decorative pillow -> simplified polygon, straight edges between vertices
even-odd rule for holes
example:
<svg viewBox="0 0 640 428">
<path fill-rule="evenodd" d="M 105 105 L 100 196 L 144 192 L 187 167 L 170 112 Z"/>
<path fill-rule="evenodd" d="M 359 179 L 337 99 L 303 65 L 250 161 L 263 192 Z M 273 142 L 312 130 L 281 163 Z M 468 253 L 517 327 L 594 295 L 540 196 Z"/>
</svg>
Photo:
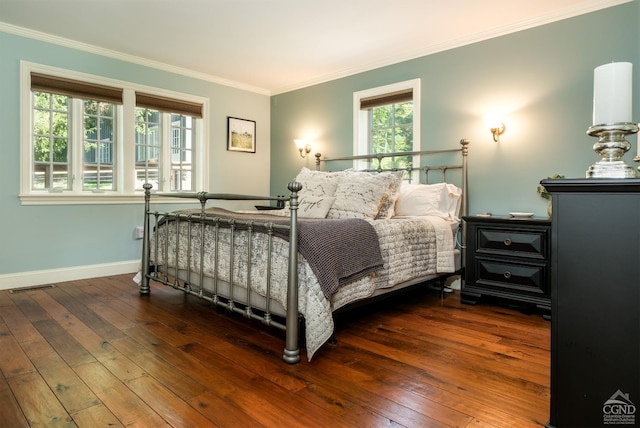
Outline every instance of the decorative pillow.
<svg viewBox="0 0 640 428">
<path fill-rule="evenodd" d="M 326 218 L 329 211 L 336 198 L 332 196 L 321 196 L 305 195 L 299 199 L 298 214 L 299 217 L 312 218 Z"/>
<path fill-rule="evenodd" d="M 457 220 L 460 201 L 461 191 L 457 186 L 448 183 L 426 184 L 404 184 L 401 189 L 400 193 L 395 205 L 394 216 L 418 216 L 431 215 L 440 217 L 449 220 Z"/>
<path fill-rule="evenodd" d="M 299 194 L 301 198 L 303 195 L 324 196 L 334 196 L 339 181 L 344 174 L 341 172 L 328 172 L 311 170 L 305 167 L 303 167 L 294 180 L 302 184 L 302 188 Z"/>
<path fill-rule="evenodd" d="M 335 194 L 336 199 L 327 216 L 329 218 L 387 218 L 390 214 L 400 189 L 402 181 L 402 171 L 391 173 L 382 173 L 376 174 L 353 172 L 347 174 L 338 183 Z"/>
<path fill-rule="evenodd" d="M 386 219 L 390 218 L 394 216 L 394 209 L 396 201 L 399 196 L 403 181 L 404 173 L 403 171 L 399 171 L 388 174 L 392 176 L 395 176 L 395 180 L 391 179 L 389 183 L 389 197 L 385 199 L 382 203 L 380 210 L 375 218 L 378 219 Z"/>
</svg>

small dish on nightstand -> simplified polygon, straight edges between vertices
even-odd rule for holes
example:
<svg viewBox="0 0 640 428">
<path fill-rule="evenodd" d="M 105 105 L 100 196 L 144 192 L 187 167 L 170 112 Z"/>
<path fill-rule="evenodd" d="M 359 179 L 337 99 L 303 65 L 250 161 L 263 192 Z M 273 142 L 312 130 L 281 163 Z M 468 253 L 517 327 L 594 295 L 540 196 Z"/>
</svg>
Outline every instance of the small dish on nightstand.
<svg viewBox="0 0 640 428">
<path fill-rule="evenodd" d="M 512 217 L 517 218 L 529 218 L 533 216 L 534 214 L 535 213 L 523 212 L 511 212 L 508 214 Z"/>
</svg>

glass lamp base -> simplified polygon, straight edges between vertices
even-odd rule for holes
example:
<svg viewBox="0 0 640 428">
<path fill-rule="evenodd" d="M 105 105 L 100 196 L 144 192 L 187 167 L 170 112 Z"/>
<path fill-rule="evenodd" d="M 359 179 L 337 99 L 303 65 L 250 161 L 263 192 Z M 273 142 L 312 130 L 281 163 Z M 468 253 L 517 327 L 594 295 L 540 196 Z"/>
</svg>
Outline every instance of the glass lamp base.
<svg viewBox="0 0 640 428">
<path fill-rule="evenodd" d="M 586 178 L 638 178 L 637 170 L 622 161 L 600 161 L 595 164 L 590 166 L 586 173 Z"/>
<path fill-rule="evenodd" d="M 626 164 L 622 159 L 625 153 L 631 148 L 631 144 L 625 139 L 626 135 L 638 133 L 638 124 L 632 123 L 615 123 L 611 124 L 595 125 L 588 129 L 587 134 L 598 138 L 598 141 L 594 144 L 593 149 L 602 159 L 589 168 L 586 173 L 587 178 L 638 178 L 638 173 L 636 169 Z"/>
</svg>

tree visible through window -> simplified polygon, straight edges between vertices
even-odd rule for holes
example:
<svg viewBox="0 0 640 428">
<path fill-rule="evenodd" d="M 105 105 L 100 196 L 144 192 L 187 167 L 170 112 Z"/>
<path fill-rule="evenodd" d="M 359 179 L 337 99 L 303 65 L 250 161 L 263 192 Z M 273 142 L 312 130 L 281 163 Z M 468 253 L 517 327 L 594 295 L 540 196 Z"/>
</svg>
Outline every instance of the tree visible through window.
<svg viewBox="0 0 640 428">
<path fill-rule="evenodd" d="M 354 155 L 373 155 L 381 153 L 392 153 L 413 152 L 421 150 L 419 121 L 420 115 L 420 79 L 406 81 L 361 91 L 354 93 Z M 381 169 L 385 170 L 406 169 L 419 165 L 418 156 L 406 156 L 385 157 L 379 166 L 376 159 L 366 164 L 360 160 L 353 165 L 358 169 Z M 411 173 L 407 172 L 405 179 L 417 179 L 417 171 Z"/>
<path fill-rule="evenodd" d="M 413 151 L 413 100 L 404 102 L 389 104 L 370 108 L 368 111 L 369 119 L 369 153 L 372 154 L 396 152 Z M 411 165 L 411 158 L 407 156 L 403 157 L 383 158 L 381 168 L 385 169 L 406 168 Z"/>
<path fill-rule="evenodd" d="M 33 92 L 33 99 L 33 168 L 32 189 L 37 190 L 65 190 L 70 188 L 69 163 L 69 123 L 70 97 L 43 92 Z"/>
</svg>

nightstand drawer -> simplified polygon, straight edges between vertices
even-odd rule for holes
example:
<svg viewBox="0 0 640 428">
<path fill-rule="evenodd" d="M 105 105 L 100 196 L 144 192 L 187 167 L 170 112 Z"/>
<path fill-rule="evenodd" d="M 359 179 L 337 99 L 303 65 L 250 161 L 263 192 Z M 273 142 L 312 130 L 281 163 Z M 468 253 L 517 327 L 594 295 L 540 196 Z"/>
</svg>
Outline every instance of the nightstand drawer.
<svg viewBox="0 0 640 428">
<path fill-rule="evenodd" d="M 488 253 L 503 254 L 508 253 L 509 255 L 540 258 L 546 259 L 546 250 L 547 246 L 546 241 L 548 235 L 545 230 L 535 230 L 525 231 L 485 228 L 478 228 L 477 233 L 476 246 L 475 250 L 479 253 Z"/>
<path fill-rule="evenodd" d="M 502 288 L 512 290 L 517 290 L 539 294 L 544 294 L 547 292 L 546 288 L 547 268 L 547 264 L 527 264 L 511 263 L 506 261 L 486 260 L 477 257 L 475 269 L 475 284 L 493 288 Z"/>
</svg>

